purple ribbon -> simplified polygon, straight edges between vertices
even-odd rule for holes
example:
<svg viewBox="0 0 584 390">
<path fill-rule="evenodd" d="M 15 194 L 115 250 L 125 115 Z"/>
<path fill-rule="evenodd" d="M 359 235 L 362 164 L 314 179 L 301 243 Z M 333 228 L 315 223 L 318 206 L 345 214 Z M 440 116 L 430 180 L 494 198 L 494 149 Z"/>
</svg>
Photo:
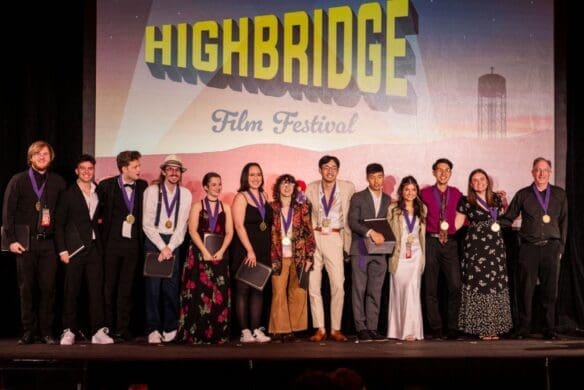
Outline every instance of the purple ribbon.
<svg viewBox="0 0 584 390">
<path fill-rule="evenodd" d="M 288 210 L 287 217 L 285 217 L 283 213 L 281 213 L 283 224 L 283 235 L 286 236 L 292 222 L 293 207 L 291 205 Z"/>
<path fill-rule="evenodd" d="M 410 221 L 410 216 L 408 211 L 405 208 L 403 211 L 408 231 L 411 234 L 413 231 L 415 224 L 416 220 L 416 216 L 417 215 L 413 214 L 413 217 Z"/>
<path fill-rule="evenodd" d="M 33 169 L 29 167 L 28 174 L 29 178 L 30 178 L 33 189 L 39 201 L 40 201 L 44 191 L 46 183 L 47 183 L 48 179 L 48 171 L 46 174 L 47 176 L 44 182 L 41 186 L 40 188 L 39 188 L 33 173 Z"/>
<path fill-rule="evenodd" d="M 324 185 L 322 188 L 323 192 L 323 197 L 322 195 L 321 202 L 322 204 L 324 209 L 325 217 L 328 217 L 329 212 L 332 207 L 333 203 L 334 194 L 336 190 L 336 182 L 331 192 L 328 202 L 327 201 L 324 189 Z"/>
<path fill-rule="evenodd" d="M 212 212 L 209 200 L 206 196 L 204 200 L 206 209 L 209 217 L 209 230 L 212 234 L 215 230 L 215 228 L 218 221 L 219 209 L 219 202 L 218 198 L 215 202 L 215 208 L 214 212 Z"/>
<path fill-rule="evenodd" d="M 498 214 L 498 208 L 489 206 L 488 203 L 479 196 L 477 194 L 476 198 L 479 203 L 486 209 L 490 212 L 489 213 L 493 220 L 497 220 Z"/>
<path fill-rule="evenodd" d="M 132 214 L 134 206 L 135 194 L 135 189 L 133 188 L 130 196 L 129 198 L 123 182 L 121 176 L 122 175 L 118 176 L 118 184 L 121 190 L 125 205 L 126 205 L 129 214 Z"/>
<path fill-rule="evenodd" d="M 261 201 L 261 204 L 251 191 L 248 190 L 247 192 L 256 206 L 262 218 L 262 220 L 265 220 L 265 212 L 266 214 L 265 207 L 265 203 L 263 198 L 261 192 L 259 193 L 259 197 Z"/>
<path fill-rule="evenodd" d="M 168 217 L 170 218 L 175 206 L 176 206 L 179 199 L 180 189 L 178 185 L 176 187 L 174 196 L 170 204 L 169 204 L 168 200 L 168 196 L 167 192 L 166 187 L 163 182 L 162 187 L 162 191 L 165 208 Z"/>
<path fill-rule="evenodd" d="M 545 214 L 547 214 L 547 210 L 548 210 L 551 192 L 551 189 L 549 183 L 545 191 L 545 199 L 542 199 L 542 197 L 534 182 L 532 186 L 533 191 L 539 203 L 543 209 Z"/>
<path fill-rule="evenodd" d="M 436 185 L 431 188 L 433 188 L 433 194 L 437 205 L 439 205 L 439 225 L 438 227 L 440 231 L 440 225 L 441 221 L 445 220 L 445 212 L 447 205 L 449 201 L 450 189 L 448 186 L 444 194 L 439 191 Z"/>
</svg>

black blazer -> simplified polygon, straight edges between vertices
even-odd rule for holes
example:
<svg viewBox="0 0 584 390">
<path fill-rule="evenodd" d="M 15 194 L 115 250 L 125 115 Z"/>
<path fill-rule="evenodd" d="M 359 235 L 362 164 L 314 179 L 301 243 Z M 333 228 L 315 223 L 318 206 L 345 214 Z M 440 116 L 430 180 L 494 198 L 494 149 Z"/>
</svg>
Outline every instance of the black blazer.
<svg viewBox="0 0 584 390">
<path fill-rule="evenodd" d="M 99 209 L 101 205 L 101 199 L 93 218 L 94 219 L 90 219 L 88 207 L 83 194 L 76 182 L 61 194 L 57 205 L 55 219 L 55 238 L 56 248 L 58 253 L 72 249 L 67 247 L 66 243 L 71 241 L 71 235 L 76 234 L 72 229 L 76 229 L 83 244 L 87 249 L 92 241 L 92 231 L 96 234 L 96 243 L 98 253 L 102 254 L 102 248 L 98 226 L 99 214 Z"/>
<path fill-rule="evenodd" d="M 116 198 L 122 199 L 122 194 L 118 184 L 118 175 L 101 181 L 98 186 L 96 191 L 99 197 L 101 205 L 100 212 L 100 216 L 103 221 L 101 225 L 102 233 L 101 235 L 104 245 L 109 239 L 112 227 L 112 221 L 113 205 Z M 144 241 L 144 236 L 142 224 L 143 194 L 148 185 L 145 180 L 140 179 L 136 180 L 134 208 L 133 214 L 135 218 L 135 224 L 137 228 L 137 237 L 141 243 Z"/>
</svg>

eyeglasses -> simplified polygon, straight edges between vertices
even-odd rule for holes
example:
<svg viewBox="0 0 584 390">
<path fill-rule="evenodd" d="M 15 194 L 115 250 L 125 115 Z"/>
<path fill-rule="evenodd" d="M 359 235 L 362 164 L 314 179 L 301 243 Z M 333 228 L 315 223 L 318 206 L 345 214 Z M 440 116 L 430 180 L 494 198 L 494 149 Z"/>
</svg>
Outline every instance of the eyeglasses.
<svg viewBox="0 0 584 390">
<path fill-rule="evenodd" d="M 165 172 L 182 172 L 182 169 L 178 167 L 167 166 L 165 169 Z"/>
<path fill-rule="evenodd" d="M 324 171 L 329 171 L 334 172 L 338 171 L 338 167 L 334 166 L 323 165 L 321 168 Z"/>
</svg>

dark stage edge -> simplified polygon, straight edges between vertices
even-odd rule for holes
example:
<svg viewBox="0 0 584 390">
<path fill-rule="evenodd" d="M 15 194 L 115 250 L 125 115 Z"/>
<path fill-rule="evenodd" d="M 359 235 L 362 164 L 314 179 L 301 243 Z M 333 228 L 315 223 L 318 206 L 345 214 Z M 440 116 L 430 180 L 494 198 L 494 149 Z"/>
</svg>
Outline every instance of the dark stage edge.
<svg viewBox="0 0 584 390">
<path fill-rule="evenodd" d="M 83 343 L 67 346 L 35 344 L 19 346 L 16 339 L 0 339 L 0 389 L 29 389 L 33 388 L 78 389 L 127 389 L 130 384 L 148 384 L 150 389 L 199 388 L 205 383 L 215 383 L 217 388 L 258 389 L 290 389 L 297 376 L 309 369 L 331 371 L 340 367 L 350 368 L 358 372 L 364 379 L 368 389 L 490 388 L 511 387 L 538 389 L 562 389 L 580 381 L 584 367 L 584 338 L 565 338 L 555 341 L 545 341 L 538 337 L 524 340 L 479 341 L 475 340 L 399 342 L 394 340 L 382 342 L 358 343 L 351 341 L 345 343 L 331 342 L 316 343 L 301 341 L 290 343 L 240 344 L 235 341 L 224 345 L 149 345 L 142 341 L 111 345 L 94 345 Z"/>
</svg>

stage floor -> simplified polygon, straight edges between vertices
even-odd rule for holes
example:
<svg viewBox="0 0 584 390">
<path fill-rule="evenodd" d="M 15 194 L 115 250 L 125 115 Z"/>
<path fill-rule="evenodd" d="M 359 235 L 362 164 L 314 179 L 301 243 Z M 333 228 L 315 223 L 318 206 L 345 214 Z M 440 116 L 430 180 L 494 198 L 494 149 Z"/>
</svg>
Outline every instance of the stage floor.
<svg viewBox="0 0 584 390">
<path fill-rule="evenodd" d="M 178 388 L 185 379 L 200 382 L 204 379 L 219 383 L 220 388 L 235 386 L 239 389 L 290 388 L 296 377 L 308 369 L 330 371 L 340 367 L 352 368 L 364 377 L 368 389 L 442 388 L 446 386 L 453 388 L 489 388 L 513 385 L 538 389 L 563 388 L 575 380 L 579 380 L 584 362 L 584 338 L 566 338 L 555 341 L 545 341 L 541 339 L 483 341 L 475 340 L 402 342 L 391 340 L 383 342 L 358 343 L 354 341 L 313 343 L 308 341 L 242 345 L 235 341 L 224 345 L 149 345 L 141 340 L 128 343 L 102 346 L 80 343 L 68 347 L 38 344 L 19 346 L 16 339 L 0 339 L 0 388 L 64 388 L 89 389 L 124 388 L 133 383 L 148 383 L 150 388 Z"/>
</svg>

